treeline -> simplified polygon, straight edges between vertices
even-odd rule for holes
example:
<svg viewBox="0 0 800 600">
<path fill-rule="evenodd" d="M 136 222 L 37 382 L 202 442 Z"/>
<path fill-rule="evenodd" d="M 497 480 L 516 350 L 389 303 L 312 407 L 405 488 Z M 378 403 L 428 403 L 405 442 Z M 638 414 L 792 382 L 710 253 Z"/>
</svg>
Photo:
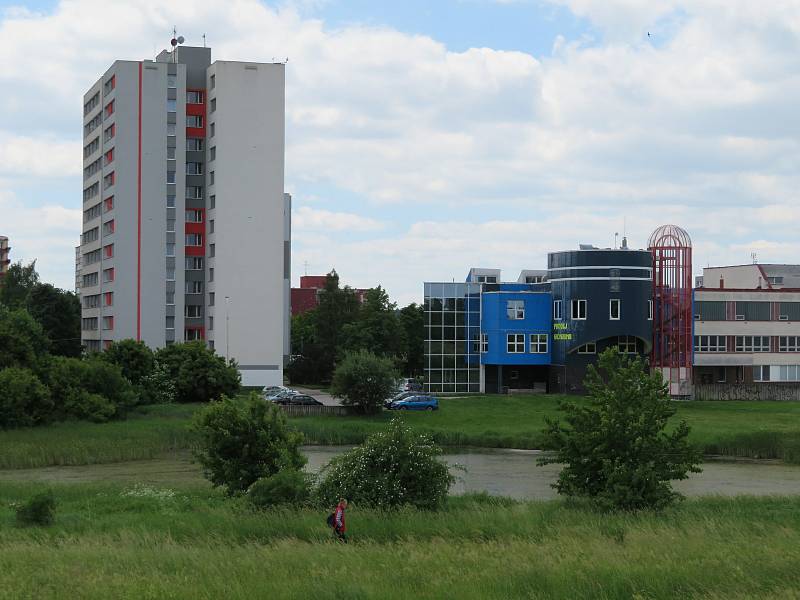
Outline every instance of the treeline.
<svg viewBox="0 0 800 600">
<path fill-rule="evenodd" d="M 33 263 L 26 266 L 13 264 L 0 284 L 0 428 L 27 427 L 68 419 L 76 419 L 103 422 L 124 417 L 130 409 L 138 405 L 168 402 L 200 402 L 238 393 L 240 385 L 239 376 L 235 363 L 218 356 L 201 342 L 172 345 L 154 352 L 141 342 L 125 340 L 115 343 L 101 353 L 83 354 L 80 342 L 80 307 L 75 294 L 41 283 Z"/>
<path fill-rule="evenodd" d="M 422 375 L 424 355 L 424 316 L 423 307 L 414 303 L 400 309 L 390 300 L 386 291 L 379 286 L 366 291 L 364 302 L 360 302 L 355 292 L 347 286 L 340 287 L 338 275 L 334 270 L 326 276 L 325 289 L 320 293 L 319 304 L 315 309 L 292 318 L 291 344 L 293 357 L 287 370 L 291 383 L 330 383 L 336 365 L 346 354 L 365 350 L 378 356 L 391 359 L 397 372 L 412 377 Z"/>
</svg>

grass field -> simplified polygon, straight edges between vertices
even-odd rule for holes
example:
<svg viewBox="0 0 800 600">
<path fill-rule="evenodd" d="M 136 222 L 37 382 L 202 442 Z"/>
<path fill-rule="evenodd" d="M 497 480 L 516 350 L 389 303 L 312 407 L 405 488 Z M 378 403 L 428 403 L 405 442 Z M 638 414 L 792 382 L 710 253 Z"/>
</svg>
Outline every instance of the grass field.
<svg viewBox="0 0 800 600">
<path fill-rule="evenodd" d="M 42 466 L 87 464 L 148 459 L 170 451 L 190 448 L 192 440 L 188 427 L 191 416 L 199 405 L 148 406 L 125 421 L 98 425 L 87 423 L 64 423 L 41 428 L 0 432 L 0 468 L 29 468 Z M 415 428 L 430 434 L 441 445 L 518 448 L 542 448 L 542 432 L 546 417 L 557 418 L 559 396 L 485 396 L 459 399 L 440 399 L 441 410 L 433 413 L 404 413 L 404 418 Z M 706 453 L 755 458 L 777 458 L 800 464 L 800 404 L 779 402 L 686 402 L 677 404 L 679 419 L 686 419 L 692 427 L 691 440 Z M 368 435 L 383 428 L 394 413 L 385 412 L 373 417 L 310 417 L 291 419 L 292 424 L 305 434 L 307 443 L 331 445 L 360 443 Z"/>
<path fill-rule="evenodd" d="M 239 501 L 224 501 L 218 493 L 191 487 L 172 490 L 129 488 L 105 484 L 55 487 L 59 505 L 56 524 L 47 528 L 16 528 L 9 503 L 27 498 L 42 487 L 27 484 L 4 484 L 0 489 L 0 596 L 11 598 L 447 598 L 800 598 L 800 501 L 795 499 L 711 498 L 688 501 L 662 514 L 597 514 L 583 505 L 560 502 L 526 503 L 483 497 L 454 498 L 440 514 L 407 510 L 388 514 L 352 507 L 348 514 L 349 546 L 333 543 L 324 524 L 325 510 L 301 509 L 254 513 Z"/>
</svg>

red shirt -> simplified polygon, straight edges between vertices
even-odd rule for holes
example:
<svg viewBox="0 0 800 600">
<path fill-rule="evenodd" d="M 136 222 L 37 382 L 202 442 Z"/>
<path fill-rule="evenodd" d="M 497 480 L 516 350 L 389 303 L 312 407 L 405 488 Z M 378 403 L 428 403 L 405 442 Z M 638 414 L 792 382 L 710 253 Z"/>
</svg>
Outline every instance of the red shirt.
<svg viewBox="0 0 800 600">
<path fill-rule="evenodd" d="M 343 533 L 346 531 L 345 516 L 345 510 L 344 506 L 340 502 L 336 507 L 334 511 L 334 529 L 338 531 Z"/>
</svg>

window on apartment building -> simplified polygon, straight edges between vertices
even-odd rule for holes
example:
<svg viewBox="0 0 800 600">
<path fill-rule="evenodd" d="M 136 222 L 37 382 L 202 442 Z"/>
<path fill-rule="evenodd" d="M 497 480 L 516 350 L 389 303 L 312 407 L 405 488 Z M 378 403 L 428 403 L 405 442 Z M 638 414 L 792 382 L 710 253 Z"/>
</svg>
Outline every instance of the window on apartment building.
<svg viewBox="0 0 800 600">
<path fill-rule="evenodd" d="M 204 100 L 204 93 L 201 91 L 187 91 L 186 96 L 186 100 L 187 104 L 203 104 Z"/>
<path fill-rule="evenodd" d="M 175 267 L 173 266 L 166 266 L 165 269 L 165 276 L 167 281 L 175 281 Z"/>
<path fill-rule="evenodd" d="M 553 305 L 553 320 L 559 321 L 563 319 L 562 312 L 562 300 L 554 300 Z"/>
<path fill-rule="evenodd" d="M 167 126 L 167 136 L 172 137 L 176 136 L 176 124 L 174 123 L 168 123 Z"/>
<path fill-rule="evenodd" d="M 203 281 L 185 281 L 185 294 L 203 294 Z"/>
<path fill-rule="evenodd" d="M 202 186 L 186 186 L 186 199 L 203 199 L 203 190 Z"/>
<path fill-rule="evenodd" d="M 108 142 L 115 137 L 115 124 L 113 124 L 104 130 L 103 134 L 104 142 Z"/>
<path fill-rule="evenodd" d="M 726 336 L 720 336 L 714 335 L 710 336 L 704 335 L 706 336 L 694 336 L 694 348 L 695 352 L 727 352 L 727 340 Z"/>
<path fill-rule="evenodd" d="M 174 257 L 175 255 L 175 243 L 166 243 L 166 256 L 169 257 Z"/>
<path fill-rule="evenodd" d="M 175 184 L 176 182 L 176 171 L 174 170 L 168 170 L 166 174 L 167 176 L 167 183 L 170 184 Z"/>
<path fill-rule="evenodd" d="M 165 323 L 165 329 L 170 330 L 174 330 L 175 328 L 175 317 L 173 316 L 166 316 Z"/>
<path fill-rule="evenodd" d="M 215 257 L 215 244 L 213 243 L 209 245 L 209 256 L 211 257 Z"/>
<path fill-rule="evenodd" d="M 94 331 L 98 329 L 98 317 L 90 317 L 88 318 L 82 318 L 82 330 L 87 331 Z"/>
<path fill-rule="evenodd" d="M 111 116 L 114 112 L 114 99 L 105 106 L 105 116 L 107 117 Z"/>
<path fill-rule="evenodd" d="M 102 215 L 102 205 L 103 204 L 99 203 L 84 211 L 84 223 L 92 220 Z"/>
<path fill-rule="evenodd" d="M 215 233 L 215 220 L 213 219 L 211 219 L 209 223 L 209 233 Z"/>
<path fill-rule="evenodd" d="M 115 89 L 115 75 L 112 75 L 111 78 L 104 83 L 104 95 L 108 95 L 109 93 Z"/>
<path fill-rule="evenodd" d="M 524 300 L 508 300 L 506 312 L 507 312 L 507 318 L 510 320 L 523 320 L 525 317 Z"/>
<path fill-rule="evenodd" d="M 82 265 L 90 265 L 101 261 L 101 253 L 100 249 L 98 249 L 87 253 L 83 254 Z"/>
<path fill-rule="evenodd" d="M 197 247 L 203 245 L 203 235 L 201 234 L 191 233 L 193 234 L 185 234 L 185 245 L 188 247 Z"/>
<path fill-rule="evenodd" d="M 209 153 L 209 161 L 214 161 L 216 158 L 216 146 L 214 146 L 210 148 Z"/>
<path fill-rule="evenodd" d="M 90 287 L 94 286 L 98 284 L 98 278 L 99 276 L 97 272 L 93 273 L 85 274 L 82 278 L 82 285 L 85 289 L 85 287 Z"/>
<path fill-rule="evenodd" d="M 609 320 L 620 320 L 620 299 L 611 299 L 609 302 Z"/>
<path fill-rule="evenodd" d="M 209 137 L 214 137 L 215 135 L 215 123 L 210 123 L 209 128 Z"/>
<path fill-rule="evenodd" d="M 784 281 L 784 277 L 782 276 L 771 276 L 767 278 L 770 284 L 775 285 L 783 285 Z"/>
<path fill-rule="evenodd" d="M 216 197 L 215 195 L 211 195 L 209 199 L 210 210 L 211 209 L 215 209 L 216 203 Z"/>
<path fill-rule="evenodd" d="M 114 281 L 115 277 L 115 270 L 114 267 L 103 270 L 103 282 L 107 283 L 112 282 Z"/>
<path fill-rule="evenodd" d="M 583 299 L 578 300 L 571 300 L 571 320 L 585 320 L 587 317 L 587 300 Z"/>
<path fill-rule="evenodd" d="M 105 292 L 104 295 L 104 300 L 105 306 L 113 306 L 113 296 L 114 296 L 113 292 Z"/>
<path fill-rule="evenodd" d="M 203 210 L 199 209 L 187 209 L 185 212 L 185 221 L 188 223 L 203 223 Z"/>
<path fill-rule="evenodd" d="M 185 318 L 202 318 L 203 316 L 202 306 L 198 305 L 185 305 Z"/>
<path fill-rule="evenodd" d="M 175 232 L 175 219 L 167 219 L 166 222 L 166 231 L 169 232 Z"/>
<path fill-rule="evenodd" d="M 113 234 L 115 230 L 115 219 L 110 220 L 103 223 L 103 235 L 105 236 Z"/>
<path fill-rule="evenodd" d="M 176 158 L 176 148 L 174 147 L 168 147 L 166 148 L 167 158 L 169 160 L 175 160 Z"/>
<path fill-rule="evenodd" d="M 176 99 L 167 99 L 166 102 L 166 106 L 167 112 L 176 112 L 177 110 L 177 103 Z"/>
<path fill-rule="evenodd" d="M 204 171 L 203 170 L 203 163 L 199 162 L 186 162 L 186 175 L 202 175 Z"/>
<path fill-rule="evenodd" d="M 113 171 L 107 175 L 103 178 L 103 185 L 104 189 L 108 188 L 114 185 L 115 183 L 115 174 Z"/>
<path fill-rule="evenodd" d="M 167 84 L 168 88 L 176 88 L 177 86 L 177 76 L 175 75 L 167 75 Z"/>
<path fill-rule="evenodd" d="M 83 155 L 85 159 L 92 155 L 99 147 L 100 143 L 99 142 L 99 138 L 95 138 L 95 139 L 85 146 Z"/>
<path fill-rule="evenodd" d="M 114 207 L 114 196 L 110 196 L 104 200 L 104 208 L 105 212 L 107 212 L 111 211 Z"/>
<path fill-rule="evenodd" d="M 82 237 L 82 243 L 85 244 L 95 241 L 99 238 L 99 227 L 95 227 L 85 232 Z"/>
<path fill-rule="evenodd" d="M 204 140 L 201 138 L 186 138 L 186 147 L 187 151 L 202 151 L 204 148 Z"/>
<path fill-rule="evenodd" d="M 213 316 L 209 316 L 209 330 L 213 331 L 214 329 L 214 318 Z"/>
<path fill-rule="evenodd" d="M 174 194 L 168 194 L 166 198 L 166 204 L 167 208 L 173 208 L 175 207 L 175 203 L 176 197 Z"/>
<path fill-rule="evenodd" d="M 114 328 L 114 317 L 112 316 L 107 316 L 103 317 L 103 329 L 106 330 L 113 330 Z"/>
<path fill-rule="evenodd" d="M 800 352 L 800 336 L 779 336 L 779 352 Z"/>
<path fill-rule="evenodd" d="M 210 77 L 210 89 L 214 89 L 215 87 L 215 74 L 212 74 Z"/>
<path fill-rule="evenodd" d="M 618 336 L 617 341 L 617 346 L 620 353 L 625 354 L 635 354 L 637 351 L 637 347 L 636 338 L 633 336 Z"/>
<path fill-rule="evenodd" d="M 82 297 L 83 302 L 82 303 L 83 308 L 86 309 L 98 308 L 100 305 L 100 297 L 99 293 L 94 295 L 86 295 Z"/>
<path fill-rule="evenodd" d="M 214 268 L 212 267 L 213 268 L 209 268 L 209 282 L 213 282 L 214 280 Z"/>
<path fill-rule="evenodd" d="M 215 294 L 214 292 L 210 292 L 209 295 L 209 306 L 214 306 L 215 304 Z"/>
<path fill-rule="evenodd" d="M 548 334 L 530 334 L 530 353 L 545 354 L 548 352 Z"/>
<path fill-rule="evenodd" d="M 507 353 L 525 353 L 525 334 L 507 334 Z"/>
<path fill-rule="evenodd" d="M 197 341 L 203 339 L 202 332 L 201 328 L 186 328 L 184 338 L 185 341 Z"/>
<path fill-rule="evenodd" d="M 186 115 L 186 126 L 192 128 L 203 128 L 203 117 L 198 115 Z"/>
<path fill-rule="evenodd" d="M 736 336 L 735 341 L 735 352 L 770 352 L 770 336 Z"/>
<path fill-rule="evenodd" d="M 88 115 L 95 107 L 99 104 L 100 96 L 99 92 L 97 92 L 84 104 L 84 116 Z"/>
<path fill-rule="evenodd" d="M 166 294 L 166 305 L 174 305 L 175 301 L 175 293 L 171 291 L 167 291 Z"/>
<path fill-rule="evenodd" d="M 215 183 L 215 171 L 211 171 L 210 174 L 210 182 L 209 180 L 210 185 L 214 185 Z"/>
<path fill-rule="evenodd" d="M 84 189 L 83 194 L 83 200 L 84 202 L 92 198 L 98 194 L 100 189 L 99 183 L 95 183 L 90 186 Z"/>
<path fill-rule="evenodd" d="M 185 270 L 203 270 L 204 266 L 204 257 L 185 257 Z"/>
<path fill-rule="evenodd" d="M 105 246 L 104 245 L 103 251 L 104 250 L 103 254 L 105 259 L 113 258 L 114 254 L 114 244 L 109 244 Z"/>
<path fill-rule="evenodd" d="M 212 113 L 216 111 L 217 98 L 213 98 L 210 102 L 210 109 Z"/>
</svg>

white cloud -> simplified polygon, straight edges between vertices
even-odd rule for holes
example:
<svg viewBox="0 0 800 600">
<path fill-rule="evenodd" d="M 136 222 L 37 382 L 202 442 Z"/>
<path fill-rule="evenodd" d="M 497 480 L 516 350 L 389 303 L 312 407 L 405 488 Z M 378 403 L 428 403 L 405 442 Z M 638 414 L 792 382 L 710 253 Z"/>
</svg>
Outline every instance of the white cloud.
<svg viewBox="0 0 800 600">
<path fill-rule="evenodd" d="M 384 225 L 379 221 L 351 213 L 341 212 L 335 212 L 304 206 L 293 211 L 292 218 L 293 235 L 300 234 L 310 231 L 372 232 L 382 229 Z"/>
<path fill-rule="evenodd" d="M 60 177 L 76 175 L 80 175 L 82 171 L 81 160 L 82 152 L 80 142 L 62 140 L 52 136 L 29 137 L 11 134 L 0 131 L 0 175 L 15 177 L 26 176 L 47 177 Z"/>
</svg>

